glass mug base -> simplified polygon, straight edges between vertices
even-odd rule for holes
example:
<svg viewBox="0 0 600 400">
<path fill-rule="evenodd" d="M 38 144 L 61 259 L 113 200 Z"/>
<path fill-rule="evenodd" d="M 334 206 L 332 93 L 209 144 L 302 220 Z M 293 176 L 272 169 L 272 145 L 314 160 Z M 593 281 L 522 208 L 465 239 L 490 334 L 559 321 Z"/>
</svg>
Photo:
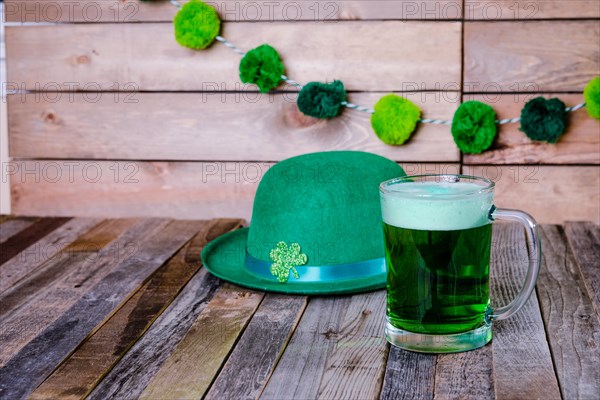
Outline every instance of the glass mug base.
<svg viewBox="0 0 600 400">
<path fill-rule="evenodd" d="M 453 334 L 445 334 L 437 335 L 412 332 L 394 327 L 388 320 L 386 324 L 386 338 L 389 343 L 397 347 L 415 352 L 430 353 L 450 353 L 468 351 L 482 347 L 492 340 L 492 322 L 484 322 L 481 326 L 469 331 Z"/>
</svg>

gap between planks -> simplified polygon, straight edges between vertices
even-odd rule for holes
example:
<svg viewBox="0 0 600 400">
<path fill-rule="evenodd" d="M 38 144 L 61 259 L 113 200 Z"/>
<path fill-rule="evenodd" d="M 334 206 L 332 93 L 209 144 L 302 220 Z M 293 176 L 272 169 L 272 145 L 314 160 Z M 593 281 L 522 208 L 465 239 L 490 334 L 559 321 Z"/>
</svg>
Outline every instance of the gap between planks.
<svg viewBox="0 0 600 400">
<path fill-rule="evenodd" d="M 199 254 L 204 246 L 216 236 L 242 226 L 244 220 L 214 220 L 201 227 L 201 231 L 162 267 L 158 270 L 127 300 L 123 302 L 121 307 L 68 357 L 34 392 L 31 397 L 35 399 L 59 398 L 68 399 L 77 399 L 85 397 L 147 330 L 177 296 L 183 288 L 201 267 Z M 97 360 L 99 354 L 109 354 L 103 359 Z"/>
</svg>

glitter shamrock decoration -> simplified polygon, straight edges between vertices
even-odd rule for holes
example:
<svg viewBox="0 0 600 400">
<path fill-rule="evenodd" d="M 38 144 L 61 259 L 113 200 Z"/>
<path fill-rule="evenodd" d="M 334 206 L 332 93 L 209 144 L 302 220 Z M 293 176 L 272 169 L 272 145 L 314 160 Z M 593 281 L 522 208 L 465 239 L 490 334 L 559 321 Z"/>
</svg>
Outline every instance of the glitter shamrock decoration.
<svg viewBox="0 0 600 400">
<path fill-rule="evenodd" d="M 295 267 L 306 264 L 307 262 L 307 256 L 301 252 L 301 248 L 298 243 L 294 243 L 289 246 L 284 242 L 279 242 L 274 249 L 271 250 L 270 257 L 273 262 L 270 270 L 272 275 L 276 277 L 279 282 L 283 283 L 287 282 L 291 271 L 294 277 L 298 279 L 299 275 Z"/>
</svg>

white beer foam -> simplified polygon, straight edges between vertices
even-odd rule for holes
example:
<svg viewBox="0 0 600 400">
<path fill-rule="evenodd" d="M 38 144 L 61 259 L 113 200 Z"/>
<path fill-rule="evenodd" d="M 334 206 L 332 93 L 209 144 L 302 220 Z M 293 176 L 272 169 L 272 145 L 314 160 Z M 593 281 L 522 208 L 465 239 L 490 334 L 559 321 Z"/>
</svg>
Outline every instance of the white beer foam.
<svg viewBox="0 0 600 400">
<path fill-rule="evenodd" d="M 386 192 L 381 194 L 382 214 L 384 222 L 389 225 L 410 229 L 443 231 L 467 229 L 481 226 L 491 222 L 488 217 L 489 211 L 492 205 L 493 193 L 478 193 L 483 187 L 474 183 L 466 182 L 451 183 L 447 182 L 407 182 L 394 184 L 385 188 Z"/>
</svg>

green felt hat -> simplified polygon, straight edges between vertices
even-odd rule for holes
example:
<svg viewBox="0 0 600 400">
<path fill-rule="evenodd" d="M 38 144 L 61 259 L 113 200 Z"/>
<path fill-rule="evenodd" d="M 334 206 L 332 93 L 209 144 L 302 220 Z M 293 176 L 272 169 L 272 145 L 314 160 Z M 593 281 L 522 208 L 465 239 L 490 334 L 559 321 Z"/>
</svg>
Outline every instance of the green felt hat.
<svg viewBox="0 0 600 400">
<path fill-rule="evenodd" d="M 220 278 L 242 286 L 267 291 L 304 294 L 328 294 L 361 292 L 385 287 L 386 277 L 381 212 L 378 187 L 381 182 L 405 175 L 401 167 L 393 161 L 370 153 L 350 151 L 335 151 L 308 154 L 281 161 L 269 169 L 263 177 L 257 190 L 250 227 L 237 230 L 221 236 L 207 245 L 201 255 L 204 266 L 213 274 Z"/>
</svg>

